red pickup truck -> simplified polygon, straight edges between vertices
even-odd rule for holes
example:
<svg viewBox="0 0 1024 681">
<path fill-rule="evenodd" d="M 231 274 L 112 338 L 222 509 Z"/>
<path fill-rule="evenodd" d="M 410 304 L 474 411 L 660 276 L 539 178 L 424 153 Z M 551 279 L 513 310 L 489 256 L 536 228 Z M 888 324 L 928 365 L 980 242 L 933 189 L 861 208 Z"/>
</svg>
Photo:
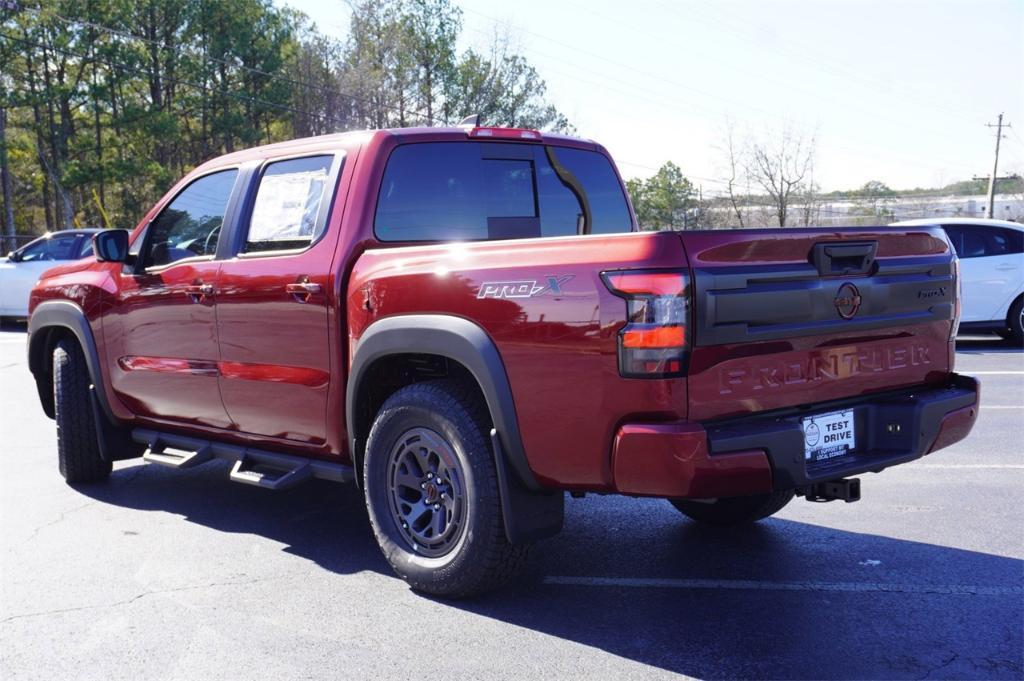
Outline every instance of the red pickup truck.
<svg viewBox="0 0 1024 681">
<path fill-rule="evenodd" d="M 56 420 L 60 471 L 68 482 L 103 481 L 115 460 L 140 456 L 153 463 L 185 468 L 216 459 L 231 461 L 231 480 L 279 490 L 314 477 L 360 484 L 376 536 L 393 569 L 418 590 L 456 598 L 492 588 L 516 573 L 532 544 L 561 530 L 565 491 L 662 497 L 697 522 L 728 526 L 767 517 L 798 495 L 813 501 L 860 498 L 858 475 L 916 459 L 966 437 L 978 413 L 978 383 L 952 372 L 958 313 L 957 260 L 941 228 L 928 227 L 641 232 L 609 153 L 593 142 L 526 130 L 468 126 L 347 133 L 271 145 L 218 157 L 191 172 L 150 211 L 134 231 L 107 230 L 94 237 L 95 257 L 48 271 L 31 294 L 28 359 L 45 413 Z"/>
</svg>

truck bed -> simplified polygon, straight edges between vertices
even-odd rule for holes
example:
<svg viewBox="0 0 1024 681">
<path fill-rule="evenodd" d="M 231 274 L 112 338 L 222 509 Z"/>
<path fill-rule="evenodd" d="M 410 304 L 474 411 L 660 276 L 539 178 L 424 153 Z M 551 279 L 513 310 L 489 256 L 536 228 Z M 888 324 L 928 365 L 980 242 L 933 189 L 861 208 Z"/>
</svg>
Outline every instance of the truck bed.
<svg viewBox="0 0 1024 681">
<path fill-rule="evenodd" d="M 885 391 L 897 387 L 941 383 L 949 372 L 950 332 L 954 315 L 953 256 L 941 232 L 927 228 L 875 228 L 635 233 L 618 235 L 435 244 L 372 249 L 359 256 L 348 287 L 350 343 L 376 318 L 409 313 L 453 313 L 480 324 L 497 343 L 516 399 L 516 408 L 531 468 L 542 483 L 611 489 L 611 445 L 619 424 L 637 418 L 652 422 L 705 421 Z M 689 367 L 683 376 L 656 380 L 621 378 L 617 363 L 617 335 L 626 322 L 626 303 L 604 285 L 603 271 L 685 270 L 690 276 Z M 842 272 L 822 274 L 812 261 L 814 249 L 820 246 L 874 245 L 869 263 L 834 260 Z M 855 285 L 861 299 L 851 319 L 843 319 L 834 305 L 838 290 L 845 284 Z"/>
</svg>

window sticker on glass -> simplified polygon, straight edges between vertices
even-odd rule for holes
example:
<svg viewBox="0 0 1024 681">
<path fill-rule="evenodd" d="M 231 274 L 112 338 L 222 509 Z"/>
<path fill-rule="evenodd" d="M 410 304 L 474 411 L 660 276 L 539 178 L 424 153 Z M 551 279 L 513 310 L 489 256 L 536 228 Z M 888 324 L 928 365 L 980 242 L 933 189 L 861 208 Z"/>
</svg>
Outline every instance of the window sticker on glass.
<svg viewBox="0 0 1024 681">
<path fill-rule="evenodd" d="M 322 228 L 318 221 L 330 171 L 331 157 L 323 156 L 278 162 L 270 165 L 261 179 L 253 209 L 245 252 L 300 248 L 307 246 L 319 236 L 318 230 Z"/>
<path fill-rule="evenodd" d="M 249 237 L 249 241 L 278 241 L 312 236 L 326 178 L 326 172 L 315 171 L 266 177 L 261 184 L 254 208 Z"/>
</svg>

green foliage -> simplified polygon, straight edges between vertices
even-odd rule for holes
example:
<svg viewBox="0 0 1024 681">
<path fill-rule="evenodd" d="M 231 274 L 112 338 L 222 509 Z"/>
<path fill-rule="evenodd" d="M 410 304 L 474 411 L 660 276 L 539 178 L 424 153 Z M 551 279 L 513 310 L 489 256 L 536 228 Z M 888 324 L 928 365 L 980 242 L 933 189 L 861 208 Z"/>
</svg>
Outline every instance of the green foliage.
<svg viewBox="0 0 1024 681">
<path fill-rule="evenodd" d="M 472 51 L 456 53 L 463 15 L 449 0 L 355 0 L 348 41 L 341 43 L 320 33 L 303 15 L 265 0 L 52 0 L 39 7 L 0 8 L 0 110 L 6 114 L 6 126 L 0 127 L 0 155 L 12 179 L 14 218 L 20 232 L 90 225 L 132 227 L 150 205 L 190 168 L 220 153 L 283 139 L 354 129 L 454 123 L 469 113 L 482 113 L 488 123 L 552 129 L 569 129 L 568 121 L 544 100 L 546 85 L 535 69 L 498 39 L 486 58 Z"/>
<path fill-rule="evenodd" d="M 694 228 L 699 217 L 699 205 L 693 185 L 682 173 L 680 168 L 672 162 L 667 162 L 652 176 L 646 180 L 632 179 L 626 183 L 641 228 L 647 230 L 674 230 Z"/>
<path fill-rule="evenodd" d="M 374 128 L 419 125 L 454 124 L 469 114 L 480 114 L 484 124 L 563 131 L 572 130 L 568 120 L 545 100 L 546 85 L 534 67 L 511 49 L 507 38 L 496 37 L 487 55 L 471 49 L 457 56 L 457 41 L 462 25 L 462 12 L 448 0 L 363 0 L 353 5 L 352 32 L 345 48 L 345 70 L 340 79 L 340 88 L 352 95 L 354 115 L 362 126 Z"/>
<path fill-rule="evenodd" d="M 874 199 L 898 196 L 902 197 L 917 196 L 966 196 L 987 194 L 988 188 L 988 180 L 983 178 L 957 181 L 940 187 L 893 190 L 883 183 L 877 180 L 869 181 L 859 189 L 834 191 L 821 195 L 824 199 Z M 998 193 L 1004 193 L 1016 194 L 1024 193 L 1024 179 L 1014 178 L 998 182 Z"/>
</svg>

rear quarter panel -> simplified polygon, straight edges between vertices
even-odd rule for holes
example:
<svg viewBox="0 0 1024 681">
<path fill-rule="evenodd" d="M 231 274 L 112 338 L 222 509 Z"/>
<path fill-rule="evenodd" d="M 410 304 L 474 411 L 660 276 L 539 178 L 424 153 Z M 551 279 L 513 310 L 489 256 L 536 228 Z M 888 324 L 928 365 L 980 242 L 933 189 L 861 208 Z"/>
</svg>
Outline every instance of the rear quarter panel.
<svg viewBox="0 0 1024 681">
<path fill-rule="evenodd" d="M 517 416 L 529 464 L 540 482 L 552 485 L 611 488 L 610 450 L 617 425 L 642 411 L 645 420 L 674 420 L 686 417 L 686 380 L 627 380 L 618 376 L 616 334 L 624 322 L 626 301 L 611 294 L 600 279 L 600 271 L 636 267 L 680 267 L 685 260 L 678 235 L 667 233 L 636 233 L 632 234 L 429 245 L 367 250 L 358 260 L 350 278 L 347 302 L 351 354 L 364 329 L 376 320 L 393 315 L 434 313 L 461 316 L 478 324 L 492 337 L 502 356 L 515 399 Z M 558 291 L 548 290 L 524 297 L 509 297 L 498 284 L 531 282 L 529 289 L 548 287 L 550 277 L 559 282 Z"/>
</svg>

